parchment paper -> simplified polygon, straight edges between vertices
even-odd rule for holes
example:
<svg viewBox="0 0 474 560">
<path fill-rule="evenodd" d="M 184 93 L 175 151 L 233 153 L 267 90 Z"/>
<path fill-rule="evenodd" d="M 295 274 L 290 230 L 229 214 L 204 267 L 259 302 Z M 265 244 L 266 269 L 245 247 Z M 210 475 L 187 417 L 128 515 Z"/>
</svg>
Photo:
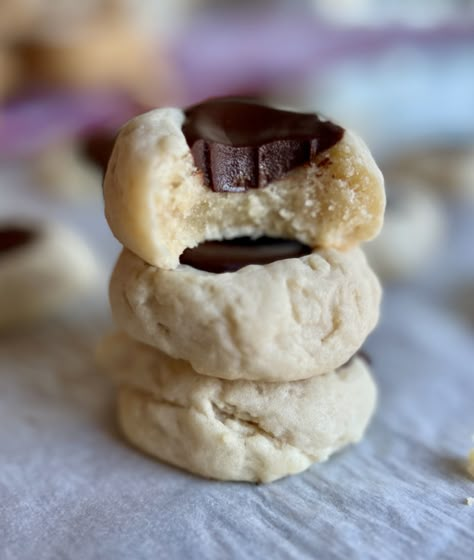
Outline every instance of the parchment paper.
<svg viewBox="0 0 474 560">
<path fill-rule="evenodd" d="M 5 560 L 98 559 L 224 559 L 231 558 L 318 559 L 450 559 L 473 558 L 474 507 L 465 506 L 465 497 L 474 496 L 474 482 L 467 476 L 464 463 L 474 429 L 474 346 L 472 305 L 474 272 L 472 210 L 463 205 L 450 207 L 450 237 L 430 269 L 416 283 L 386 288 L 381 325 L 366 345 L 380 390 L 379 408 L 363 442 L 302 474 L 266 486 L 210 482 L 151 460 L 125 443 L 116 430 L 113 411 L 113 390 L 94 367 L 93 349 L 97 339 L 110 325 L 106 296 L 107 277 L 118 248 L 107 231 L 98 201 L 80 204 L 55 203 L 21 185 L 17 174 L 3 174 L 1 186 L 3 200 L 1 215 L 10 214 L 13 209 L 44 214 L 69 222 L 94 244 L 104 268 L 103 284 L 85 301 L 65 311 L 61 316 L 33 328 L 0 336 L 0 558 Z"/>
</svg>

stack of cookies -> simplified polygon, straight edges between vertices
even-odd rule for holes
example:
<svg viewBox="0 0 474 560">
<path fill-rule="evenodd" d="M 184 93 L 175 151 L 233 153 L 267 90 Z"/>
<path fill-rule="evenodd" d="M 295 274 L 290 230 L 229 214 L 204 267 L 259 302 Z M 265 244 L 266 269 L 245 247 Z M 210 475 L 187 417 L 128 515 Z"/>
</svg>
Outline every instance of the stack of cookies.
<svg viewBox="0 0 474 560">
<path fill-rule="evenodd" d="M 186 109 L 158 109 L 130 121 L 119 134 L 108 167 L 104 187 L 107 220 L 113 232 L 125 247 L 111 276 L 110 295 L 112 311 L 120 330 L 103 339 L 98 354 L 101 365 L 119 385 L 118 416 L 124 433 L 137 447 L 167 462 L 209 478 L 267 482 L 299 472 L 361 438 L 374 409 L 377 394 L 366 362 L 357 352 L 378 320 L 381 289 L 358 244 L 374 237 L 382 226 L 385 198 L 382 176 L 364 143 L 355 134 L 314 114 L 300 114 L 255 104 L 241 99 L 217 99 Z"/>
</svg>

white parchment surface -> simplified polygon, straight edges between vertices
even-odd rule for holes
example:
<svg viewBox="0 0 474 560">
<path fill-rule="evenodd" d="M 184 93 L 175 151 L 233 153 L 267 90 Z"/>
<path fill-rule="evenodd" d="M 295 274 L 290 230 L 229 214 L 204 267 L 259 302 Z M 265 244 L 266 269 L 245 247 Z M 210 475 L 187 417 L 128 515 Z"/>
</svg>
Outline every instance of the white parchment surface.
<svg viewBox="0 0 474 560">
<path fill-rule="evenodd" d="M 465 506 L 465 497 L 474 496 L 474 482 L 467 476 L 464 463 L 474 429 L 474 249 L 474 227 L 472 211 L 462 205 L 449 209 L 451 230 L 433 265 L 416 283 L 386 288 L 381 325 L 365 346 L 373 359 L 373 368 L 380 390 L 379 408 L 363 442 L 302 474 L 266 486 L 210 482 L 159 463 L 131 448 L 117 433 L 113 410 L 113 390 L 97 371 L 92 356 L 97 338 L 109 327 L 106 293 L 107 276 L 117 250 L 101 217 L 100 203 L 64 204 L 48 201 L 26 189 L 10 188 L 14 178 L 3 177 L 1 215 L 15 209 L 54 216 L 83 231 L 104 264 L 104 282 L 88 301 L 33 329 L 0 335 L 0 556 L 1 560 L 102 559 L 230 559 L 234 558 L 277 559 L 472 559 L 474 548 L 474 507 Z"/>
</svg>

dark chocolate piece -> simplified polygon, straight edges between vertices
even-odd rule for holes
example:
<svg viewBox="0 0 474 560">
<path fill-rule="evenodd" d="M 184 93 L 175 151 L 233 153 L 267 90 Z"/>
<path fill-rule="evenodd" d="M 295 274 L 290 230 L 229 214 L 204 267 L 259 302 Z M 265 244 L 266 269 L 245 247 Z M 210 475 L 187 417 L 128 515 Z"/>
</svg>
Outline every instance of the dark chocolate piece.
<svg viewBox="0 0 474 560">
<path fill-rule="evenodd" d="M 264 188 L 268 183 L 280 178 L 293 169 L 309 163 L 316 155 L 330 148 L 343 138 L 344 129 L 328 121 L 323 120 L 315 114 L 307 114 L 284 111 L 236 98 L 221 98 L 208 101 L 188 108 L 185 112 L 185 121 L 182 128 L 184 135 L 193 155 L 195 163 L 202 173 L 205 184 L 217 192 L 244 192 L 251 188 Z"/>
<path fill-rule="evenodd" d="M 11 251 L 18 249 L 30 243 L 35 238 L 35 233 L 31 230 L 19 227 L 15 227 L 0 227 L 0 254 L 4 254 Z"/>
<path fill-rule="evenodd" d="M 264 265 L 279 260 L 291 258 L 298 258 L 311 253 L 311 248 L 296 241 L 263 237 L 254 240 L 246 236 L 225 241 L 213 241 L 202 243 L 195 248 L 185 250 L 181 256 L 180 262 L 198 269 L 214 273 L 233 272 L 245 266 L 252 264 Z"/>
</svg>

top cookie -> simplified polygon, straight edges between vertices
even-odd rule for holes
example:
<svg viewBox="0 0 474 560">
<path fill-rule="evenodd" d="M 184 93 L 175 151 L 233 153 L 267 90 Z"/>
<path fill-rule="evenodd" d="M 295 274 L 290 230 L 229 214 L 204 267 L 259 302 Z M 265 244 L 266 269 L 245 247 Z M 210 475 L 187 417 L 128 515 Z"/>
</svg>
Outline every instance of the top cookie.
<svg viewBox="0 0 474 560">
<path fill-rule="evenodd" d="M 120 132 L 109 163 L 104 184 L 105 210 L 110 227 L 120 242 L 150 264 L 165 269 L 176 269 L 183 251 L 204 241 L 249 236 L 255 238 L 263 235 L 297 240 L 311 247 L 330 247 L 346 249 L 376 236 L 382 225 L 385 200 L 382 176 L 365 144 L 357 135 L 313 114 L 302 114 L 274 109 L 239 99 L 224 98 L 209 101 L 185 110 L 169 108 L 155 110 L 131 120 Z"/>
</svg>

